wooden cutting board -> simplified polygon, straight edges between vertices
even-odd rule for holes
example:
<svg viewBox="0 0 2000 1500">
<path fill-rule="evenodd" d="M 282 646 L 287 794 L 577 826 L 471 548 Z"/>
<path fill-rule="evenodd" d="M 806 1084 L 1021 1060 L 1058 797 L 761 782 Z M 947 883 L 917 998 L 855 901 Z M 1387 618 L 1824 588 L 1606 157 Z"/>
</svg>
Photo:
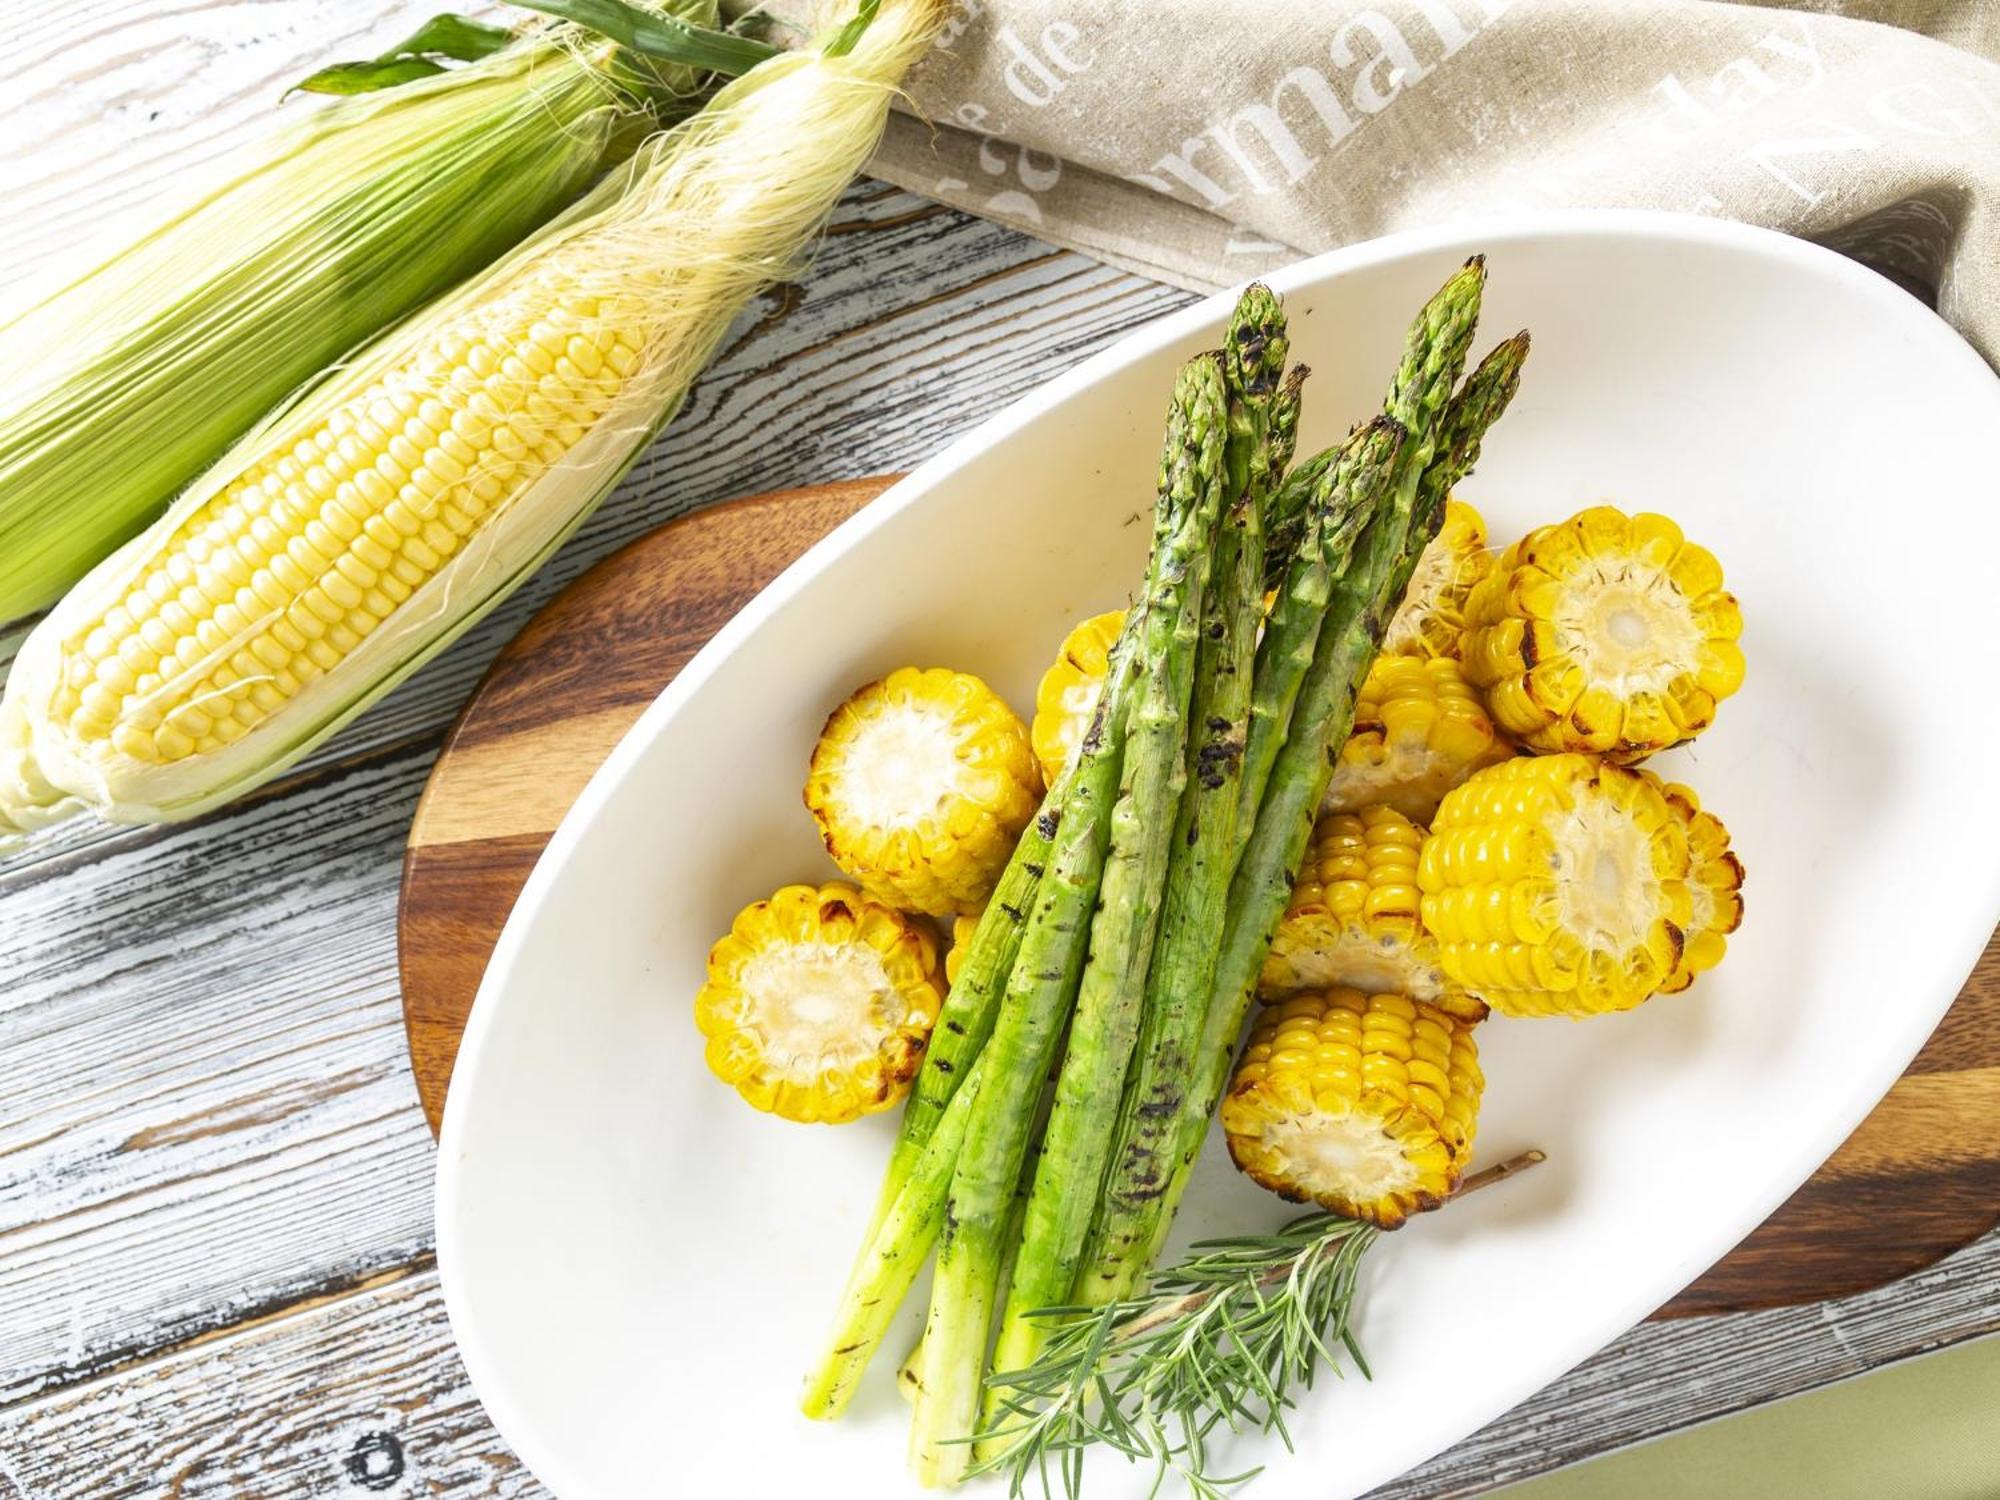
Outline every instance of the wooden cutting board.
<svg viewBox="0 0 2000 1500">
<path fill-rule="evenodd" d="M 434 1131 L 441 1117 L 456 1051 L 481 974 L 513 902 L 547 840 L 594 770 L 644 708 L 704 643 L 786 565 L 892 481 L 885 477 L 757 496 L 674 521 L 600 563 L 550 602 L 499 656 L 450 734 L 415 816 L 405 859 L 399 920 L 403 1000 L 415 1079 Z M 1995 941 L 1947 1017 L 1903 1078 L 1833 1158 L 1760 1228 L 1664 1309 L 1662 1315 L 1687 1315 L 1795 1303 L 1848 1294 L 1914 1271 L 1974 1239 L 2000 1221 L 2000 941 Z M 1699 1212 L 1700 1204 L 1676 1204 L 1662 1211 Z"/>
</svg>

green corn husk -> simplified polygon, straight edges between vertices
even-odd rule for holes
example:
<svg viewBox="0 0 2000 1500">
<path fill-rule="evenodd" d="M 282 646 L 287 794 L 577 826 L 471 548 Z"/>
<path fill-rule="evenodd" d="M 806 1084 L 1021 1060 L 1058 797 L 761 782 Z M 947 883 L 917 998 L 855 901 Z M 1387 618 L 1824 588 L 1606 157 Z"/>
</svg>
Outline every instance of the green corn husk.
<svg viewBox="0 0 2000 1500">
<path fill-rule="evenodd" d="M 554 28 L 459 70 L 331 104 L 238 154 L 211 183 L 132 243 L 0 323 L 0 623 L 44 608 L 153 518 L 269 410 L 359 344 L 498 257 L 580 195 L 611 161 L 638 142 L 649 101 L 674 109 L 673 88 L 692 95 L 700 75 L 656 69 L 659 91 L 640 93 L 615 50 L 571 28 Z M 716 0 L 673 0 L 668 9 L 698 23 L 715 21 Z"/>
<path fill-rule="evenodd" d="M 879 139 L 896 86 L 942 25 L 950 0 L 886 0 L 852 51 L 787 53 L 753 67 L 677 128 L 651 139 L 584 200 L 489 269 L 361 349 L 244 438 L 146 530 L 85 577 L 25 641 L 0 703 L 0 831 L 35 828 L 80 811 L 126 824 L 177 821 L 225 804 L 273 778 L 441 651 L 535 571 L 593 510 L 674 412 L 731 323 L 759 286 L 789 273 Z M 377 617 L 343 636 L 312 617 L 331 598 L 379 595 L 390 572 L 380 527 L 397 505 L 430 551 L 401 552 L 421 569 L 400 601 L 362 602 Z M 545 355 L 559 329 L 561 339 L 603 336 L 622 352 L 617 360 Z M 550 406 L 550 379 L 589 396 L 595 416 Z M 203 747 L 210 726 L 239 715 L 226 741 Z M 301 637 L 322 651 L 316 672 L 304 669 Z M 427 420 L 441 425 L 420 445 L 408 434 Z M 559 450 L 532 467 L 522 455 L 537 446 Z M 382 481 L 395 491 L 394 505 L 369 498 Z"/>
</svg>

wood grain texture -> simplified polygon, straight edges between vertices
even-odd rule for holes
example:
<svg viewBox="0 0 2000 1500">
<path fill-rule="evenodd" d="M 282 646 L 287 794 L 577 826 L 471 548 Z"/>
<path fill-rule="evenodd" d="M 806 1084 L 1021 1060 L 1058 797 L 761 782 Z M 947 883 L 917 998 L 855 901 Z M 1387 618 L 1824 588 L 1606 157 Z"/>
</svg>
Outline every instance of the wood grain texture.
<svg viewBox="0 0 2000 1500">
<path fill-rule="evenodd" d="M 1187 302 L 1185 295 L 865 182 L 844 197 L 827 240 L 801 285 L 762 298 L 735 329 L 685 413 L 601 512 L 522 593 L 287 778 L 248 803 L 188 828 L 142 831 L 73 826 L 0 863 L 0 1496 L 47 1500 L 130 1496 L 470 1500 L 546 1496 L 484 1419 L 455 1355 L 429 1264 L 432 1148 L 406 1064 L 394 948 L 396 882 L 409 820 L 439 741 L 497 651 L 562 586 L 619 546 L 723 497 L 905 467 L 1130 328 Z M 0 58 L 0 301 L 118 216 L 175 187 L 178 169 L 213 157 L 265 120 L 288 82 L 328 60 L 377 52 L 440 7 L 419 0 L 0 0 L 12 44 Z M 1925 1273 L 1845 1303 L 1643 1327 L 1394 1489 L 1395 1496 L 1463 1494 L 1999 1327 L 2000 1234 Z M 21 636 L 0 629 L 0 671 Z"/>
<path fill-rule="evenodd" d="M 615 742 L 709 636 L 817 538 L 892 481 L 887 478 L 757 496 L 671 524 L 604 560 L 546 607 L 499 657 L 457 723 L 435 767 L 409 838 L 399 918 L 404 1004 L 416 1081 L 434 1131 L 440 1120 L 456 1048 L 488 957 L 543 844 Z M 1923 1268 L 2000 1223 L 2000 940 L 1995 940 L 1950 1017 L 1902 1081 L 1815 1176 L 1734 1251 L 1662 1309 L 1670 1317 L 1763 1308 L 1854 1293 Z"/>
</svg>

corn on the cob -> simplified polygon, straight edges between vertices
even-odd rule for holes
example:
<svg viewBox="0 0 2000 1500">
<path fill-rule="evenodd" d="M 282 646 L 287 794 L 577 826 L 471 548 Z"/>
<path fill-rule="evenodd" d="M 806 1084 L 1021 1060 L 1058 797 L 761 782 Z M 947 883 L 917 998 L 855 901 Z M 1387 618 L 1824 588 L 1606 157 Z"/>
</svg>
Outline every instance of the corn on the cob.
<svg viewBox="0 0 2000 1500">
<path fill-rule="evenodd" d="M 1414 1213 L 1439 1206 L 1457 1185 L 1474 1139 L 1483 1081 L 1471 1024 L 1443 1010 L 1405 996 L 1336 989 L 1294 995 L 1260 1014 L 1220 1112 L 1232 1160 L 1252 1179 L 1282 1196 L 1393 1229 Z"/>
<path fill-rule="evenodd" d="M 1399 993 L 1438 1006 L 1473 1022 L 1484 1017 L 1486 1010 L 1443 971 L 1437 942 L 1422 925 L 1417 874 L 1425 830 L 1388 806 L 1374 806 L 1352 813 L 1323 815 L 1317 822 L 1288 907 L 1275 932 L 1259 980 L 1259 995 L 1271 1002 L 1298 991 L 1343 988 L 1369 993 Z"/>
<path fill-rule="evenodd" d="M 805 796 L 831 859 L 873 896 L 907 910 L 938 914 L 977 912 L 990 897 L 1017 839 L 1038 807 L 1041 789 L 1025 726 L 985 683 L 973 675 L 941 669 L 902 668 L 860 689 L 831 714 L 812 755 Z"/>
<path fill-rule="evenodd" d="M 1124 625 L 1124 610 L 1112 610 L 1082 621 L 1065 636 L 1056 659 L 1040 680 L 1031 730 L 1033 748 L 1047 785 L 1054 786 L 1064 764 L 1082 737 L 1108 670 L 1109 654 Z"/>
<path fill-rule="evenodd" d="M 144 236 L 0 326 L 0 368 L 8 372 L 0 412 L 0 622 L 44 607 L 148 521 L 273 406 L 349 350 L 501 254 L 583 191 L 610 158 L 635 140 L 641 100 L 614 78 L 609 47 L 590 48 L 566 28 L 439 77 L 336 103 L 230 159 L 219 176 Z M 679 0 L 669 10 L 712 25 L 714 0 Z M 691 93 L 696 75 L 679 69 L 677 87 Z"/>
<path fill-rule="evenodd" d="M 1690 853 L 1689 889 L 1691 897 L 1690 917 L 1679 962 L 1661 987 L 1661 993 L 1676 993 L 1687 989 L 1698 975 L 1715 967 L 1724 958 L 1728 936 L 1742 923 L 1744 866 L 1733 850 L 1727 828 L 1713 813 L 1703 809 L 1693 789 L 1675 782 L 1662 787 L 1664 797 L 1685 825 Z"/>
<path fill-rule="evenodd" d="M 1423 922 L 1438 939 L 1443 970 L 1472 994 L 1505 1014 L 1584 1016 L 1629 1009 L 1655 993 L 1679 964 L 1691 915 L 1688 833 L 1653 778 L 1579 754 L 1522 758 L 1486 769 L 1445 797 L 1419 862 Z"/>
<path fill-rule="evenodd" d="M 1488 548 L 1485 522 L 1475 508 L 1454 498 L 1448 501 L 1441 529 L 1422 553 L 1402 603 L 1384 635 L 1384 653 L 1432 658 L 1455 658 L 1460 654 L 1466 625 L 1466 606 L 1474 588 L 1494 570 L 1495 558 Z"/>
<path fill-rule="evenodd" d="M 1599 506 L 1530 533 L 1507 550 L 1494 573 L 1472 591 L 1463 657 L 1470 681 L 1485 690 L 1488 706 L 1499 725 L 1539 752 L 1583 751 L 1628 764 L 1700 734 L 1713 721 L 1717 703 L 1737 690 L 1744 678 L 1740 610 L 1712 553 L 1685 540 L 1677 524 L 1650 512 L 1628 517 L 1610 506 Z"/>
<path fill-rule="evenodd" d="M 26 723 L 36 774 L 61 796 L 42 806 L 0 808 L 15 823 L 39 822 L 79 801 L 114 821 L 164 821 L 201 812 L 269 779 L 435 654 L 528 576 L 583 520 L 667 419 L 747 296 L 798 253 L 879 136 L 893 86 L 928 43 L 944 13 L 942 0 L 885 4 L 852 51 L 791 53 L 755 67 L 680 128 L 655 139 L 581 205 L 494 268 L 361 352 L 228 453 L 145 534 L 94 571 L 29 637 L 6 688 Z"/>
<path fill-rule="evenodd" d="M 837 1124 L 886 1109 L 903 1096 L 918 1068 L 942 1001 L 935 944 L 923 927 L 843 884 L 788 886 L 742 910 L 709 956 L 706 982 L 694 1000 L 710 1069 L 755 1108 L 799 1122 Z"/>
<path fill-rule="evenodd" d="M 1345 812 L 1384 803 L 1416 822 L 1428 821 L 1445 793 L 1485 766 L 1506 759 L 1513 753 L 1453 659 L 1380 655 L 1358 693 L 1353 730 L 1341 750 L 1322 810 Z"/>
</svg>

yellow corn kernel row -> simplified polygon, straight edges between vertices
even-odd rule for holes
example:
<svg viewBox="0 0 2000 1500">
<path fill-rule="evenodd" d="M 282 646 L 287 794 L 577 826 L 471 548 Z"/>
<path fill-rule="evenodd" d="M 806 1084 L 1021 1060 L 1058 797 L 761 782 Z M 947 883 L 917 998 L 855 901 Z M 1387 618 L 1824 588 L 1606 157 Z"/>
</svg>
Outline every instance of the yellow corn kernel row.
<svg viewBox="0 0 2000 1500">
<path fill-rule="evenodd" d="M 914 1077 L 943 1001 L 935 944 L 924 925 L 867 899 L 850 886 L 835 883 L 822 886 L 792 885 L 744 908 L 708 956 L 707 977 L 694 1004 L 709 1069 L 756 1108 L 800 1122 L 840 1123 L 888 1108 L 903 1096 Z"/>
<path fill-rule="evenodd" d="M 1428 821 L 1443 796 L 1480 768 L 1512 756 L 1514 748 L 1501 736 L 1457 662 L 1444 658 L 1379 655 L 1358 693 L 1354 726 L 1342 748 L 1323 805 L 1323 811 L 1350 812 L 1371 804 L 1386 804 L 1414 821 Z"/>
<path fill-rule="evenodd" d="M 1392 808 L 1378 805 L 1354 813 L 1324 814 L 1316 823 L 1288 908 L 1278 925 L 1260 977 L 1260 994 L 1269 1001 L 1297 991 L 1342 987 L 1372 993 L 1393 992 L 1438 1005 L 1470 1020 L 1480 1019 L 1486 1011 L 1443 972 L 1437 942 L 1422 925 L 1417 874 L 1425 830 Z"/>
<path fill-rule="evenodd" d="M 1687 832 L 1653 778 L 1575 753 L 1518 759 L 1488 768 L 1451 793 L 1442 802 L 1419 864 L 1423 921 L 1439 942 L 1444 972 L 1495 1009 L 1511 1015 L 1587 1015 L 1630 1008 L 1651 996 L 1677 967 L 1692 913 Z"/>
<path fill-rule="evenodd" d="M 348 656 L 401 604 L 428 582 L 507 498 L 559 461 L 607 409 L 640 356 L 617 309 L 586 290 L 535 276 L 471 315 L 407 368 L 391 372 L 215 494 L 156 547 L 121 599 L 78 630 L 49 713 L 77 742 L 107 744 L 135 760 L 157 763 L 215 751 L 247 734 Z"/>
<path fill-rule="evenodd" d="M 831 859 L 871 895 L 900 909 L 934 914 L 977 912 L 989 897 L 1023 829 L 1039 807 L 1042 785 L 1026 727 L 980 678 L 942 669 L 903 668 L 860 689 L 832 713 L 813 752 L 805 795 Z"/>
<path fill-rule="evenodd" d="M 1470 504 L 1450 499 L 1439 531 L 1421 555 L 1402 603 L 1385 633 L 1382 650 L 1392 655 L 1426 658 L 1457 658 L 1466 628 L 1466 608 L 1473 589 L 1494 570 L 1494 555 L 1488 550 L 1486 522 Z"/>
<path fill-rule="evenodd" d="M 1082 621 L 1065 636 L 1055 660 L 1039 681 L 1031 732 L 1033 745 L 1046 785 L 1053 786 L 1087 728 L 1109 666 L 1109 654 L 1124 624 L 1124 610 L 1113 610 Z"/>
<path fill-rule="evenodd" d="M 1483 1081 L 1470 1024 L 1439 1008 L 1398 995 L 1335 989 L 1294 995 L 1260 1013 L 1220 1113 L 1232 1159 L 1252 1179 L 1283 1196 L 1392 1229 L 1412 1214 L 1441 1204 L 1456 1186 L 1473 1144 Z"/>
<path fill-rule="evenodd" d="M 1718 702 L 1740 688 L 1744 675 L 1740 611 L 1712 554 L 1687 540 L 1672 520 L 1649 512 L 1629 517 L 1611 507 L 1598 505 L 1558 524 L 1537 528 L 1505 551 L 1496 569 L 1470 594 L 1462 656 L 1469 679 L 1485 691 L 1488 708 L 1501 727 L 1538 752 L 1587 752 L 1628 764 L 1700 734 L 1713 720 Z"/>
</svg>

